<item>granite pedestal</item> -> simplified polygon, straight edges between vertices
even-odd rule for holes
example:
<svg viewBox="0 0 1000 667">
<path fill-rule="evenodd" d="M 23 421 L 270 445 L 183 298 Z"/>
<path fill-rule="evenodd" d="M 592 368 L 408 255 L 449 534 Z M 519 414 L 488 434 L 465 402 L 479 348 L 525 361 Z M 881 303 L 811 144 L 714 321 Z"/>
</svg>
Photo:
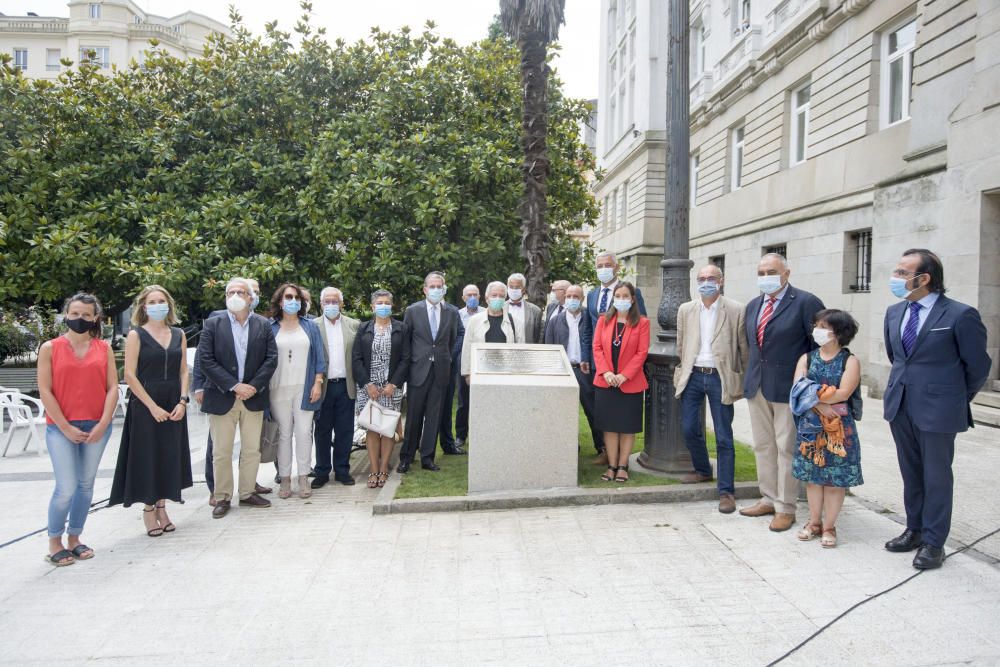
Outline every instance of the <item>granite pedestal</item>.
<svg viewBox="0 0 1000 667">
<path fill-rule="evenodd" d="M 561 346 L 520 344 L 512 345 L 482 343 L 473 346 L 471 367 L 468 493 L 572 487 L 577 486 L 578 444 L 578 386 L 565 351 Z"/>
</svg>

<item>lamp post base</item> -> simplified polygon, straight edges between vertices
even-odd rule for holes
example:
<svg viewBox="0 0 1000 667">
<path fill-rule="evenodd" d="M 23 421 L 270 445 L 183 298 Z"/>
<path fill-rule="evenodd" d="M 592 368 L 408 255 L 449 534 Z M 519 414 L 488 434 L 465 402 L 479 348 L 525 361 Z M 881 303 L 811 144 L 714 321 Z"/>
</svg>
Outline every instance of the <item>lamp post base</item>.
<svg viewBox="0 0 1000 667">
<path fill-rule="evenodd" d="M 691 457 L 684 443 L 682 427 L 680 402 L 675 396 L 674 371 L 679 364 L 675 337 L 652 342 L 647 359 L 646 370 L 649 386 L 646 397 L 645 416 L 645 445 L 637 460 L 639 466 L 664 473 L 680 475 L 693 472 Z"/>
</svg>

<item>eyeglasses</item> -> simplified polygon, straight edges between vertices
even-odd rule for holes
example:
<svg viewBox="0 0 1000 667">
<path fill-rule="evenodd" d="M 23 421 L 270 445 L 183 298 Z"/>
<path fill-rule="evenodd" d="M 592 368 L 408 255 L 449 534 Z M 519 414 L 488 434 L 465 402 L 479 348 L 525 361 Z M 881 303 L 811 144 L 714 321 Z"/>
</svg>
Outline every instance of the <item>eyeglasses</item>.
<svg viewBox="0 0 1000 667">
<path fill-rule="evenodd" d="M 241 289 L 233 289 L 235 290 L 230 290 L 226 292 L 226 296 L 239 296 L 244 297 L 249 295 L 245 290 Z"/>
<path fill-rule="evenodd" d="M 916 277 L 922 274 L 919 272 L 913 272 L 901 269 L 895 269 L 892 273 L 892 277 L 898 277 L 902 278 L 911 277 Z"/>
</svg>

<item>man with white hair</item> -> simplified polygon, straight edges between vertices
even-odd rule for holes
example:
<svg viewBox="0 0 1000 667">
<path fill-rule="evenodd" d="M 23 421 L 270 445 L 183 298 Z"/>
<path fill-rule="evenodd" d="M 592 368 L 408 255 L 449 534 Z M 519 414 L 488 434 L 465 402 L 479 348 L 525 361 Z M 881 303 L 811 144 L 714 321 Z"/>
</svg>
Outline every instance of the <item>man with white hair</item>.
<svg viewBox="0 0 1000 667">
<path fill-rule="evenodd" d="M 239 505 L 246 507 L 269 507 L 271 503 L 256 493 L 256 480 L 260 458 L 260 439 L 263 422 L 263 412 L 269 401 L 269 382 L 277 366 L 277 347 L 269 321 L 251 311 L 254 292 L 246 279 L 232 279 L 225 285 L 227 315 L 209 318 L 201 332 L 198 350 L 201 370 L 205 377 L 201 409 L 210 415 L 210 427 L 214 443 L 213 464 L 215 482 L 213 518 L 222 518 L 229 512 L 234 490 L 232 459 L 236 430 L 240 430 L 241 442 L 239 465 Z"/>
<path fill-rule="evenodd" d="M 354 341 L 360 322 L 343 314 L 344 300 L 341 290 L 332 286 L 327 286 L 320 292 L 320 304 L 322 313 L 314 319 L 319 326 L 323 344 L 322 348 L 327 362 L 327 373 L 322 386 L 322 405 L 315 419 L 314 437 L 316 452 L 315 476 L 311 484 L 312 489 L 319 489 L 329 482 L 331 470 L 336 481 L 346 485 L 352 485 L 356 482 L 350 474 L 350 456 L 354 430 L 354 411 L 356 395 L 356 386 L 353 378 L 352 357 Z"/>
<path fill-rule="evenodd" d="M 526 277 L 520 273 L 513 273 L 508 277 L 507 282 L 508 309 L 514 321 L 516 330 L 523 333 L 523 342 L 531 344 L 542 343 L 544 332 L 542 324 L 542 312 L 540 308 L 524 299 L 524 294 L 526 286 Z"/>
<path fill-rule="evenodd" d="M 596 331 L 597 319 L 612 307 L 614 292 L 619 283 L 620 265 L 614 252 L 603 252 L 595 258 L 596 273 L 600 286 L 589 291 L 587 295 L 587 309 L 590 317 L 592 329 Z M 636 286 L 635 295 L 640 312 L 644 317 L 647 313 L 641 290 Z"/>
<path fill-rule="evenodd" d="M 564 306 L 566 295 L 566 291 L 571 285 L 570 281 L 561 279 L 552 282 L 550 289 L 550 301 L 547 305 L 545 315 L 545 322 L 549 321 L 554 313 L 560 316 L 564 311 Z"/>
</svg>

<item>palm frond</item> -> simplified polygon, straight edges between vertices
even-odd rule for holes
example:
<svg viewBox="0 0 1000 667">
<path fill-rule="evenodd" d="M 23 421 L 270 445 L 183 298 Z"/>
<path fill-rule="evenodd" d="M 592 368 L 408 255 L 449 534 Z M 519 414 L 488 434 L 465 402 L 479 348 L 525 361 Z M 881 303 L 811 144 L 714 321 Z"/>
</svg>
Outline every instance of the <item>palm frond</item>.
<svg viewBox="0 0 1000 667">
<path fill-rule="evenodd" d="M 558 40 L 559 27 L 565 23 L 565 0 L 500 0 L 500 22 L 505 32 L 515 40 L 519 39 L 522 26 L 521 18 L 525 19 L 524 28 L 542 33 L 546 42 Z"/>
</svg>

